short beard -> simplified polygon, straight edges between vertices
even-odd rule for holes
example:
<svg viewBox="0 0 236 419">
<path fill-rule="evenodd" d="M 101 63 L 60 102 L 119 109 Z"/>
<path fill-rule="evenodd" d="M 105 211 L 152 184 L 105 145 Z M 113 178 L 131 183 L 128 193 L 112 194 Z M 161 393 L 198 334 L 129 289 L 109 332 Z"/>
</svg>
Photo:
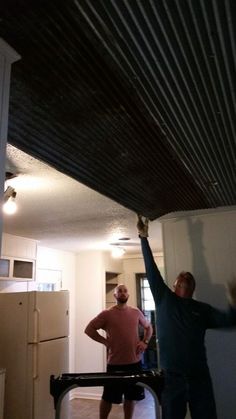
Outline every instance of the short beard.
<svg viewBox="0 0 236 419">
<path fill-rule="evenodd" d="M 128 297 L 124 298 L 116 298 L 117 302 L 121 304 L 125 304 L 128 300 Z"/>
</svg>

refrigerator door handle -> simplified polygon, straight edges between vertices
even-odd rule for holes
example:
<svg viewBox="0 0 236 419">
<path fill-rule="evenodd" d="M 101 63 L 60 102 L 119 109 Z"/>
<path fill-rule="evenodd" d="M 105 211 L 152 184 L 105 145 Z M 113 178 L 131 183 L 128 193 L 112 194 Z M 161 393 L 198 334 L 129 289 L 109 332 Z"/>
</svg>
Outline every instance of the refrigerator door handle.
<svg viewBox="0 0 236 419">
<path fill-rule="evenodd" d="M 35 343 L 39 342 L 39 320 L 40 310 L 37 308 L 35 308 L 33 313 L 34 319 L 34 337 L 33 342 Z"/>
<path fill-rule="evenodd" d="M 33 379 L 37 379 L 38 377 L 38 344 L 33 344 Z"/>
</svg>

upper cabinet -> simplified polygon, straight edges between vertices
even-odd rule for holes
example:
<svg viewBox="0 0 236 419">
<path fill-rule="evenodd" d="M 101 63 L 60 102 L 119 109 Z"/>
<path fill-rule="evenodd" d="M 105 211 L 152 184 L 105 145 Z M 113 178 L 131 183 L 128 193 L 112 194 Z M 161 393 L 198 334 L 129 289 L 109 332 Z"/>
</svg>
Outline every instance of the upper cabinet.
<svg viewBox="0 0 236 419">
<path fill-rule="evenodd" d="M 37 241 L 7 234 L 3 234 L 2 241 L 2 249 L 0 261 L 0 280 L 9 280 L 22 281 L 35 280 L 35 268 L 37 253 Z"/>
<path fill-rule="evenodd" d="M 31 259 L 36 259 L 37 253 L 37 241 L 30 239 L 12 235 L 4 233 L 2 237 L 2 248 L 1 255 L 4 256 L 10 256 L 18 258 Z"/>
</svg>

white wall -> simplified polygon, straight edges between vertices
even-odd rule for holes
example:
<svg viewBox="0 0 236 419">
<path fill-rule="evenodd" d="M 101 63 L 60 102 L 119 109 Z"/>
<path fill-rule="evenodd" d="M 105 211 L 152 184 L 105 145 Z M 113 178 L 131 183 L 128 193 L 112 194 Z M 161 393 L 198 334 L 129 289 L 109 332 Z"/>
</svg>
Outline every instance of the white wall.
<svg viewBox="0 0 236 419">
<path fill-rule="evenodd" d="M 196 299 L 207 302 L 219 308 L 225 308 L 227 304 L 225 293 L 225 287 L 226 281 L 236 278 L 236 207 L 231 207 L 215 211 L 203 211 L 178 214 L 168 217 L 163 217 L 163 236 L 166 276 L 170 286 L 179 272 L 183 270 L 189 270 L 194 274 L 197 284 Z M 219 418 L 234 419 L 236 410 L 236 379 L 236 328 L 232 331 L 208 331 L 206 341 L 209 363 L 215 391 L 218 415 Z"/>
<path fill-rule="evenodd" d="M 103 354 L 102 345 L 99 345 L 91 340 L 84 334 L 84 330 L 89 321 L 98 313 L 103 309 L 104 303 L 104 290 L 105 284 L 102 257 L 102 252 L 91 251 L 93 252 L 84 252 L 77 255 L 76 284 L 76 325 L 77 329 L 76 334 L 76 363 L 75 367 L 77 372 L 82 372 L 103 371 Z"/>
<path fill-rule="evenodd" d="M 75 284 L 76 272 L 76 257 L 75 253 L 63 251 L 55 249 L 38 246 L 37 253 L 37 260 L 36 269 L 55 270 L 61 270 L 62 285 L 62 289 L 69 290 L 70 298 L 70 314 L 69 312 L 70 320 L 70 349 L 69 358 L 70 356 L 69 370 L 70 372 L 75 371 L 75 342 L 76 328 L 75 324 L 76 300 Z"/>
<path fill-rule="evenodd" d="M 83 373 L 96 372 L 104 372 L 104 347 L 88 338 L 84 333 L 84 329 L 91 319 L 97 315 L 103 308 L 105 303 L 105 275 L 103 259 L 103 254 L 99 251 L 90 251 L 86 252 L 82 252 L 77 255 L 76 282 L 76 324 L 75 363 L 75 372 Z M 73 397 L 95 398 L 100 399 L 102 389 L 98 387 L 90 388 L 78 388 L 73 391 Z"/>
<path fill-rule="evenodd" d="M 88 336 L 84 334 L 84 330 L 89 321 L 99 313 L 105 306 L 105 275 L 106 271 L 115 272 L 122 272 L 122 265 L 120 261 L 111 260 L 109 254 L 99 251 L 88 251 L 77 254 L 76 281 L 76 342 L 75 349 L 76 357 L 75 368 L 76 372 L 104 372 L 105 346 L 91 340 Z M 86 389 L 77 389 L 76 394 L 83 394 L 83 397 L 100 397 L 101 388 L 90 388 Z"/>
</svg>

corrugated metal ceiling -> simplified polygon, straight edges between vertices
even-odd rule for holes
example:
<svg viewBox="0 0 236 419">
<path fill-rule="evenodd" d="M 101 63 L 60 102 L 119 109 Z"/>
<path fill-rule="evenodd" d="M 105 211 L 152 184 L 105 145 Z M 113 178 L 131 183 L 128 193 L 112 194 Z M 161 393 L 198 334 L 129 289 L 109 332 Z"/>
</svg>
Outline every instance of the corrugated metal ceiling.
<svg viewBox="0 0 236 419">
<path fill-rule="evenodd" d="M 172 211 L 211 208 L 236 204 L 236 121 L 235 117 L 236 57 L 236 2 L 232 0 L 82 0 L 52 1 L 9 0 L 0 6 L 1 20 L 1 36 L 22 56 L 21 60 L 13 65 L 10 104 L 9 127 L 9 142 L 131 209 L 153 219 Z"/>
</svg>

